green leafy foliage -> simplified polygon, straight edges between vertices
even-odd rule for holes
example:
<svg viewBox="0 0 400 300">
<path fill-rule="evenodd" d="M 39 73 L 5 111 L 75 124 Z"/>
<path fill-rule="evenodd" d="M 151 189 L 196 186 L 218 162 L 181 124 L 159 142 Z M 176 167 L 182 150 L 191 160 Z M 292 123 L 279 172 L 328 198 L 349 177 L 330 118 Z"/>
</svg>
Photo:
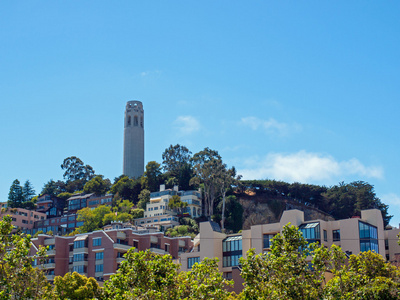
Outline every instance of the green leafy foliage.
<svg viewBox="0 0 400 300">
<path fill-rule="evenodd" d="M 104 195 L 110 188 L 111 187 L 111 183 L 109 179 L 103 179 L 104 175 L 98 175 L 91 179 L 84 185 L 83 190 L 86 193 L 94 193 L 97 195 Z"/>
<path fill-rule="evenodd" d="M 196 263 L 189 272 L 181 272 L 178 279 L 179 285 L 179 291 L 180 299 L 233 299 L 233 294 L 227 291 L 227 288 L 233 286 L 233 281 L 229 281 L 223 278 L 222 273 L 218 269 L 218 259 L 212 259 L 206 258 L 200 263 Z"/>
<path fill-rule="evenodd" d="M 33 256 L 29 256 L 30 244 L 30 237 L 17 234 L 11 235 L 12 230 L 11 219 L 9 216 L 5 216 L 0 222 L 0 300 L 13 299 L 44 299 L 50 295 L 50 287 L 42 271 L 38 268 L 31 267 L 34 260 L 39 261 L 45 256 L 45 248 L 40 248 L 37 254 Z"/>
<path fill-rule="evenodd" d="M 167 173 L 167 180 L 166 184 L 169 186 L 178 185 L 181 190 L 190 190 L 190 180 L 193 176 L 192 164 L 191 162 L 192 154 L 189 149 L 184 146 L 178 144 L 174 146 L 171 145 L 163 152 L 162 157 L 163 161 L 162 164 L 163 168 Z"/>
<path fill-rule="evenodd" d="M 75 156 L 71 156 L 66 158 L 61 165 L 61 169 L 65 170 L 63 176 L 66 181 L 66 188 L 68 192 L 72 192 L 82 190 L 84 186 L 88 181 L 94 177 L 95 172 L 90 165 L 85 165 L 82 160 Z"/>
<path fill-rule="evenodd" d="M 242 206 L 237 199 L 235 195 L 230 195 L 226 197 L 226 205 L 225 209 L 226 213 L 225 226 L 226 229 L 233 232 L 237 232 L 242 229 L 243 219 L 243 208 Z M 222 201 L 218 204 L 217 209 L 219 213 L 221 211 L 223 206 L 223 202 Z"/>
<path fill-rule="evenodd" d="M 116 179 L 118 180 L 112 185 L 110 191 L 114 196 L 115 199 L 123 199 L 128 200 L 135 204 L 139 201 L 139 195 L 142 191 L 140 179 L 131 179 L 127 176 L 123 176 Z"/>
<path fill-rule="evenodd" d="M 77 221 L 81 222 L 85 222 L 84 223 L 83 225 L 79 227 L 79 232 L 82 233 L 90 232 L 96 230 L 100 229 L 104 224 L 104 219 L 106 215 L 112 213 L 111 206 L 101 205 L 93 209 L 92 209 L 88 207 L 82 209 L 77 212 Z"/>
<path fill-rule="evenodd" d="M 388 205 L 384 204 L 376 195 L 373 186 L 363 181 L 356 181 L 346 184 L 343 182 L 328 188 L 323 186 L 295 183 L 290 184 L 282 181 L 268 180 L 246 180 L 241 182 L 242 193 L 246 190 L 250 190 L 258 194 L 264 195 L 268 198 L 281 199 L 283 200 L 288 199 L 305 205 L 314 207 L 332 215 L 336 219 L 342 219 L 349 218 L 356 215 L 360 215 L 361 210 L 376 208 L 381 210 L 385 226 L 389 224 L 391 217 L 388 213 Z"/>
<path fill-rule="evenodd" d="M 178 271 L 179 266 L 174 263 L 170 255 L 161 256 L 153 253 L 148 250 L 144 252 L 136 252 L 132 247 L 125 256 L 125 260 L 121 264 L 117 274 L 113 275 L 105 284 L 104 288 L 107 299 L 179 299 L 179 292 L 177 288 L 177 283 Z"/>
<path fill-rule="evenodd" d="M 140 193 L 138 199 L 139 197 L 139 201 L 137 205 L 138 208 L 141 209 L 145 210 L 146 208 L 146 204 L 150 202 L 150 191 L 146 189 L 143 189 Z"/>
<path fill-rule="evenodd" d="M 141 178 L 142 189 L 147 189 L 151 192 L 155 192 L 159 190 L 159 187 L 163 180 L 161 169 L 161 165 L 155 161 L 152 161 L 148 162 L 145 168 L 146 169 L 142 177 Z"/>
<path fill-rule="evenodd" d="M 254 249 L 249 250 L 246 259 L 241 258 L 242 270 L 241 275 L 245 282 L 242 296 L 245 299 L 300 299 L 320 299 L 322 295 L 322 284 L 324 280 L 324 264 L 322 259 L 313 259 L 311 268 L 307 258 L 318 247 L 314 244 L 308 244 L 299 230 L 294 226 L 289 224 L 282 229 L 282 234 L 278 234 L 274 237 L 271 251 L 266 254 L 255 254 Z M 323 247 L 317 252 L 321 255 L 325 252 Z"/>
<path fill-rule="evenodd" d="M 388 300 L 400 299 L 400 272 L 398 268 L 390 264 L 380 255 L 374 252 L 369 251 L 367 252 L 362 252 L 357 255 L 351 255 L 347 263 L 343 264 L 339 267 L 332 269 L 333 277 L 326 285 L 324 289 L 325 299 L 384 299 Z M 338 261 L 338 257 L 331 257 L 331 261 Z M 343 256 L 340 260 L 344 261 Z"/>
<path fill-rule="evenodd" d="M 62 277 L 57 275 L 54 279 L 54 293 L 53 295 L 55 299 L 66 300 L 75 300 L 96 299 L 100 299 L 103 297 L 103 293 L 102 289 L 93 277 L 87 278 L 86 276 L 78 274 L 77 272 L 67 273 Z"/>
<path fill-rule="evenodd" d="M 17 207 L 22 207 L 22 204 L 24 201 L 23 195 L 22 188 L 18 179 L 15 179 L 12 184 L 8 195 L 8 206 L 12 208 Z"/>
</svg>

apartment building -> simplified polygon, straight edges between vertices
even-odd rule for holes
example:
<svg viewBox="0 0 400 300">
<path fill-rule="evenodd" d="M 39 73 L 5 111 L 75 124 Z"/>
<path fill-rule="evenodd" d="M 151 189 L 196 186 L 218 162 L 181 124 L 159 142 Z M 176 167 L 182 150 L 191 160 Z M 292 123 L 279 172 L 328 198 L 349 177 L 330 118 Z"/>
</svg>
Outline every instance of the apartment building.
<svg viewBox="0 0 400 300">
<path fill-rule="evenodd" d="M 150 194 L 150 203 L 147 203 L 143 218 L 135 219 L 135 225 L 140 226 L 154 226 L 165 229 L 179 225 L 178 213 L 184 216 L 185 215 L 195 218 L 201 216 L 201 192 L 196 190 L 186 191 L 179 191 L 178 186 L 176 186 L 172 189 L 165 189 L 165 185 L 160 185 L 160 192 L 154 192 Z M 181 201 L 188 205 L 179 211 L 175 209 L 173 210 L 168 207 L 169 201 L 174 196 L 179 196 Z"/>
<path fill-rule="evenodd" d="M 74 195 L 71 197 L 67 199 L 67 212 L 70 214 L 75 213 L 79 210 L 86 207 L 93 208 L 94 208 L 100 205 L 111 205 L 112 203 L 113 196 L 112 194 L 108 194 L 99 196 L 93 193 L 89 193 L 91 194 L 80 194 Z"/>
<path fill-rule="evenodd" d="M 23 230 L 28 230 L 33 228 L 35 221 L 42 220 L 46 220 L 46 214 L 44 213 L 29 210 L 21 208 L 8 208 L 6 203 L 0 203 L 0 218 L 2 218 L 6 215 L 9 215 L 12 219 L 11 223 L 14 227 L 19 228 Z"/>
<path fill-rule="evenodd" d="M 36 206 L 36 211 L 46 213 L 47 217 L 50 218 L 61 216 L 63 215 L 66 202 L 65 200 L 48 194 L 42 194 L 44 195 L 40 195 L 37 199 Z"/>
<path fill-rule="evenodd" d="M 77 214 L 66 214 L 61 216 L 50 218 L 43 220 L 35 221 L 32 228 L 25 230 L 24 232 L 29 234 L 34 235 L 39 231 L 46 234 L 50 232 L 54 235 L 63 235 L 68 234 L 74 231 L 77 227 L 82 226 L 84 222 L 80 221 L 77 221 Z"/>
<path fill-rule="evenodd" d="M 249 230 L 245 230 L 240 234 L 227 235 L 221 232 L 220 226 L 213 222 L 206 222 L 200 223 L 200 234 L 195 238 L 192 252 L 181 254 L 181 270 L 186 271 L 191 269 L 193 265 L 207 257 L 219 257 L 219 269 L 227 279 L 235 279 L 235 291 L 240 291 L 242 282 L 239 269 L 239 258 L 244 256 L 250 248 L 255 248 L 256 253 L 264 253 L 270 249 L 272 237 L 281 232 L 284 226 L 289 223 L 298 227 L 309 242 L 317 242 L 328 247 L 334 244 L 341 246 L 342 250 L 349 254 L 357 254 L 364 251 L 373 250 L 385 257 L 387 252 L 395 260 L 395 253 L 400 253 L 400 247 L 395 241 L 396 230 L 389 232 L 384 231 L 382 215 L 380 211 L 376 209 L 365 210 L 361 211 L 361 217 L 333 221 L 315 220 L 304 220 L 304 212 L 296 209 L 284 211 L 279 223 L 264 224 L 252 226 Z M 385 251 L 385 235 L 389 242 Z"/>
<path fill-rule="evenodd" d="M 164 236 L 162 232 L 157 232 L 153 229 L 123 228 L 122 223 L 116 222 L 102 230 L 71 236 L 52 236 L 43 234 L 39 234 L 37 238 L 32 239 L 31 256 L 37 251 L 40 245 L 49 247 L 47 253 L 48 257 L 45 262 L 37 266 L 44 269 L 48 280 L 53 280 L 56 275 L 64 276 L 68 272 L 77 272 L 86 276 L 95 278 L 99 281 L 107 280 L 119 268 L 119 264 L 124 260 L 124 254 L 134 246 L 136 251 L 149 250 L 160 255 L 169 254 L 176 260 L 182 253 L 189 251 L 192 247 L 191 237 L 180 237 L 172 238 Z"/>
</svg>

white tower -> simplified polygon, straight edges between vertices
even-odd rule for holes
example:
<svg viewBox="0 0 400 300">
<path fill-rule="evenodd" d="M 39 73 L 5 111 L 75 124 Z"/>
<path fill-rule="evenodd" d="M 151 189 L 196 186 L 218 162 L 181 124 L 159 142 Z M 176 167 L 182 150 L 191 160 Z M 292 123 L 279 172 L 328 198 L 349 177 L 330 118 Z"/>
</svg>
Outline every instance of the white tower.
<svg viewBox="0 0 400 300">
<path fill-rule="evenodd" d="M 144 112 L 142 102 L 138 101 L 128 101 L 125 109 L 124 132 L 124 144 L 123 167 L 123 174 L 128 176 L 131 178 L 137 178 L 143 175 L 144 169 Z"/>
</svg>

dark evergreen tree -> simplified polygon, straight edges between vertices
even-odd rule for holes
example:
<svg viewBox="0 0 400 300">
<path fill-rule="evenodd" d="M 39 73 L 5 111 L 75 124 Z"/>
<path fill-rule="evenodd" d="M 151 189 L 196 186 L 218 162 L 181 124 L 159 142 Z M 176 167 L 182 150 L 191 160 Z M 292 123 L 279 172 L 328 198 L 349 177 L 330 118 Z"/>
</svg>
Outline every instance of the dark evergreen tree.
<svg viewBox="0 0 400 300">
<path fill-rule="evenodd" d="M 36 193 L 32 185 L 29 180 L 27 180 L 22 188 L 22 193 L 24 201 L 25 202 L 30 202 L 35 195 Z"/>
<path fill-rule="evenodd" d="M 8 195 L 8 206 L 12 208 L 15 208 L 22 207 L 22 203 L 24 202 L 23 191 L 23 190 L 18 179 L 15 179 L 12 184 Z"/>
</svg>

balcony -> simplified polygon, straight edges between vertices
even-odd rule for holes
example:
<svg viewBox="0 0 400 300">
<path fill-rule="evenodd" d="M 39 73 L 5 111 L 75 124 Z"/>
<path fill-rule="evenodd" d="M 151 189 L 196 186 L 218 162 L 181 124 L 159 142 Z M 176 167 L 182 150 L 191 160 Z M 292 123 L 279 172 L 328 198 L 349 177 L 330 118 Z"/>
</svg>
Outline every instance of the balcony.
<svg viewBox="0 0 400 300">
<path fill-rule="evenodd" d="M 118 250 L 127 251 L 131 248 L 133 247 L 131 245 L 127 245 L 118 243 L 114 243 L 113 246 L 114 249 Z"/>
<path fill-rule="evenodd" d="M 120 263 L 126 259 L 122 257 L 117 257 L 116 260 L 117 263 Z"/>
<path fill-rule="evenodd" d="M 49 238 L 51 239 L 46 239 L 44 240 L 44 244 L 45 246 L 50 245 L 54 245 L 55 243 L 55 238 Z"/>
<path fill-rule="evenodd" d="M 88 266 L 88 261 L 75 261 L 77 262 L 73 262 L 73 267 L 81 265 Z"/>
<path fill-rule="evenodd" d="M 117 233 L 117 238 L 122 240 L 126 239 L 126 235 L 125 232 L 119 231 Z"/>
<path fill-rule="evenodd" d="M 53 281 L 55 277 L 55 275 L 45 275 L 46 279 L 50 281 Z"/>
<path fill-rule="evenodd" d="M 169 253 L 161 249 L 155 248 L 150 248 L 149 250 L 154 253 L 161 255 L 169 254 Z"/>
<path fill-rule="evenodd" d="M 46 264 L 39 265 L 39 269 L 44 269 L 42 270 L 49 269 L 54 269 L 55 267 L 55 263 L 44 263 Z"/>
<path fill-rule="evenodd" d="M 48 256 L 55 256 L 56 254 L 56 250 L 54 249 L 50 250 L 47 250 L 46 253 Z"/>
<path fill-rule="evenodd" d="M 73 253 L 84 253 L 88 254 L 88 249 L 87 247 L 84 247 L 80 248 L 75 248 L 73 249 Z"/>
</svg>

